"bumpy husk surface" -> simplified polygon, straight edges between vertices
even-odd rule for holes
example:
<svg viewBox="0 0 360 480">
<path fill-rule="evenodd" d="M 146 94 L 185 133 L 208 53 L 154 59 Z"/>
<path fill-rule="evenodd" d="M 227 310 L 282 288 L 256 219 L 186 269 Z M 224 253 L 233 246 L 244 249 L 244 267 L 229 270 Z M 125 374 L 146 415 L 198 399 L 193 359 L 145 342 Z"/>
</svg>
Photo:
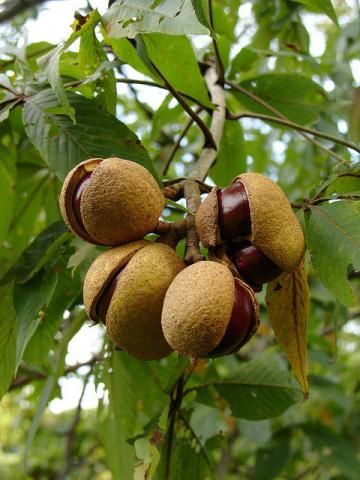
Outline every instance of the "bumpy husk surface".
<svg viewBox="0 0 360 480">
<path fill-rule="evenodd" d="M 130 242 L 141 238 L 148 233 L 155 229 L 164 206 L 164 197 L 154 178 L 145 168 L 134 162 L 114 157 L 102 160 L 93 171 L 90 182 L 85 188 L 82 194 L 80 210 L 83 223 L 86 231 L 81 232 L 72 212 L 72 206 L 71 201 L 64 202 L 66 198 L 71 198 L 74 191 L 79 181 L 79 174 L 81 167 L 77 166 L 68 175 L 64 183 L 63 192 L 60 197 L 60 207 L 65 220 L 71 229 L 83 238 L 92 243 L 115 246 Z"/>
<path fill-rule="evenodd" d="M 101 163 L 102 159 L 98 158 L 89 159 L 78 164 L 68 173 L 64 181 L 59 198 L 59 205 L 62 216 L 66 224 L 71 231 L 85 240 L 91 243 L 96 243 L 95 241 L 81 225 L 79 224 L 72 207 L 72 201 L 73 195 L 79 183 L 84 176 L 91 172 Z"/>
<path fill-rule="evenodd" d="M 216 347 L 224 336 L 232 312 L 235 296 L 234 280 L 230 270 L 220 263 L 209 261 L 202 261 L 188 267 L 177 275 L 167 291 L 164 302 L 162 316 L 162 326 L 165 337 L 172 348 L 182 354 L 194 357 L 204 357 Z"/>
<path fill-rule="evenodd" d="M 218 221 L 218 202 L 217 193 L 219 189 L 215 186 L 207 196 L 198 209 L 195 217 L 196 229 L 201 241 L 205 247 L 213 247 L 223 242 L 220 235 L 220 229 Z"/>
<path fill-rule="evenodd" d="M 155 360 L 170 354 L 172 350 L 166 341 L 162 332 L 161 323 L 161 313 L 164 299 L 167 289 L 174 278 L 184 267 L 183 262 L 169 246 L 162 244 L 152 243 L 138 250 L 130 259 L 123 270 L 109 306 L 106 319 L 106 325 L 107 333 L 115 344 L 132 355 L 142 360 Z"/>
<path fill-rule="evenodd" d="M 255 246 L 261 250 L 264 254 L 285 271 L 293 271 L 300 262 L 303 257 L 305 249 L 305 242 L 303 233 L 300 225 L 283 190 L 275 183 L 267 177 L 257 173 L 252 172 L 240 175 L 235 180 L 240 180 L 243 184 L 247 192 L 250 209 L 251 221 L 251 240 Z"/>
<path fill-rule="evenodd" d="M 99 255 L 91 265 L 85 277 L 83 288 L 83 299 L 86 312 L 92 321 L 98 321 L 96 313 L 96 306 L 99 299 L 107 286 L 117 272 L 126 265 L 135 253 L 146 246 L 151 245 L 151 241 L 141 240 L 111 249 Z"/>
<path fill-rule="evenodd" d="M 249 203 L 251 220 L 251 235 L 243 238 L 250 241 L 284 271 L 293 271 L 300 262 L 303 257 L 305 249 L 305 242 L 303 232 L 287 198 L 281 188 L 270 179 L 260 174 L 252 172 L 237 176 L 234 181 L 239 180 L 243 183 L 247 193 Z M 218 202 L 217 193 L 219 189 L 215 187 L 202 203 L 196 215 L 196 228 L 201 242 L 207 247 L 214 247 L 222 243 L 218 218 Z"/>
</svg>

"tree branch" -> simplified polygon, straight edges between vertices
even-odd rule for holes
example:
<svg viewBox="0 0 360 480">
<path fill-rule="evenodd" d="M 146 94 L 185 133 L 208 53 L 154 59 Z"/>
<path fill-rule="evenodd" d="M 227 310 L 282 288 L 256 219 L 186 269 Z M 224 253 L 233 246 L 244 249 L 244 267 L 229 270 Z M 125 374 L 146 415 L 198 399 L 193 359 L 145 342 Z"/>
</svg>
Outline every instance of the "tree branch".
<svg viewBox="0 0 360 480">
<path fill-rule="evenodd" d="M 225 95 L 224 90 L 221 86 L 217 84 L 217 74 L 214 67 L 210 67 L 205 74 L 205 79 L 209 89 L 211 96 L 212 103 L 216 105 L 216 108 L 213 113 L 210 131 L 215 142 L 215 147 L 205 147 L 202 151 L 193 171 L 189 176 L 189 178 L 203 181 L 206 177 L 211 167 L 216 159 L 218 149 L 222 135 L 225 121 L 226 110 L 225 109 Z"/>
<path fill-rule="evenodd" d="M 269 115 L 250 112 L 245 112 L 238 114 L 234 114 L 228 111 L 227 115 L 227 119 L 234 120 L 238 120 L 244 118 L 252 118 L 259 119 L 264 121 L 277 123 L 298 130 L 333 142 L 342 145 L 355 151 L 360 153 L 360 147 L 359 147 L 353 143 L 346 140 L 303 126 L 286 119 Z"/>
<path fill-rule="evenodd" d="M 152 81 L 146 80 L 142 80 L 127 78 L 121 78 L 116 80 L 118 83 L 135 84 L 150 86 L 161 89 L 165 90 L 170 91 L 168 87 L 168 86 L 157 83 Z M 210 113 L 211 113 L 211 109 L 202 104 L 200 101 L 189 95 L 181 92 L 178 93 L 183 97 L 196 104 L 204 110 L 205 110 Z"/>
<path fill-rule="evenodd" d="M 194 180 L 190 179 L 185 181 L 184 192 L 188 212 L 186 219 L 187 232 L 186 241 L 186 252 L 184 260 L 186 264 L 190 264 L 195 263 L 204 259 L 203 255 L 200 253 L 199 240 L 195 225 L 195 215 L 201 203 L 200 190 L 198 183 Z"/>
<path fill-rule="evenodd" d="M 186 135 L 194 121 L 195 120 L 191 117 L 186 124 L 184 128 L 173 147 L 167 160 L 163 170 L 163 173 L 164 177 L 166 175 L 172 161 L 179 147 L 182 140 Z M 199 115 L 203 108 L 199 107 L 195 110 L 195 114 Z"/>
<path fill-rule="evenodd" d="M 225 79 L 225 84 L 230 86 L 233 89 L 246 96 L 265 108 L 270 111 L 278 117 L 284 120 L 289 120 L 281 112 L 259 97 L 253 93 L 245 89 L 236 83 L 229 80 Z M 299 134 L 309 141 L 314 145 L 321 149 L 341 163 L 345 163 L 346 160 L 331 150 L 325 147 L 319 142 L 305 133 L 299 130 Z"/>
<path fill-rule="evenodd" d="M 34 381 L 39 380 L 43 380 L 47 378 L 46 374 L 42 372 L 38 372 L 33 375 L 20 375 L 14 379 L 8 391 L 11 391 L 22 387 Z M 92 366 L 99 361 L 103 361 L 103 357 L 99 355 L 96 355 L 89 360 L 89 361 L 67 366 L 64 370 L 63 376 L 77 371 L 80 368 L 86 366 Z"/>
<path fill-rule="evenodd" d="M 170 92 L 178 102 L 194 121 L 199 127 L 203 133 L 205 138 L 205 145 L 216 149 L 216 142 L 213 136 L 211 131 L 204 122 L 191 108 L 186 102 L 181 95 L 168 81 L 161 72 L 156 66 L 153 62 L 152 65 L 156 72 L 163 81 L 165 85 Z"/>
<path fill-rule="evenodd" d="M 76 428 L 80 421 L 82 408 L 81 406 L 88 383 L 92 374 L 93 365 L 91 365 L 91 368 L 84 378 L 83 386 L 75 413 L 69 428 L 67 432 L 66 431 L 67 441 L 65 451 L 65 465 L 63 471 L 59 473 L 58 478 L 60 480 L 66 478 L 72 470 L 73 462 L 73 453 L 74 449 L 75 441 Z"/>
<path fill-rule="evenodd" d="M 224 67 L 221 58 L 219 48 L 217 43 L 216 38 L 212 38 L 213 45 L 215 53 L 216 65 L 216 67 L 218 78 L 217 82 L 222 86 L 224 85 Z M 208 0 L 209 19 L 211 27 L 214 31 L 214 20 L 213 15 L 212 0 Z"/>
<path fill-rule="evenodd" d="M 30 8 L 35 6 L 40 5 L 47 0 L 15 0 L 17 1 L 11 0 L 13 1 L 8 1 L 4 3 L 2 11 L 0 13 L 0 23 L 8 21 L 14 18 L 14 17 Z"/>
</svg>

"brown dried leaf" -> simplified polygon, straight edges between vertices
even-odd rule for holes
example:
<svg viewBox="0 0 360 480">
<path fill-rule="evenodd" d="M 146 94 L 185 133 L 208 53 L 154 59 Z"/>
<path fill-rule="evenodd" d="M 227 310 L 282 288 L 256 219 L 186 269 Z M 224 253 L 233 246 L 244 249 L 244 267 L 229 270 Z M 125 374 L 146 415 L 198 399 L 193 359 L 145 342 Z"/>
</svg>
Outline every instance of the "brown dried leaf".
<svg viewBox="0 0 360 480">
<path fill-rule="evenodd" d="M 289 361 L 301 386 L 304 394 L 304 401 L 308 396 L 307 365 L 307 326 L 309 295 L 307 279 L 303 263 L 302 261 L 295 271 L 291 273 L 284 272 L 282 275 L 268 285 L 266 297 L 266 301 L 270 323 L 279 342 L 282 346 Z"/>
</svg>

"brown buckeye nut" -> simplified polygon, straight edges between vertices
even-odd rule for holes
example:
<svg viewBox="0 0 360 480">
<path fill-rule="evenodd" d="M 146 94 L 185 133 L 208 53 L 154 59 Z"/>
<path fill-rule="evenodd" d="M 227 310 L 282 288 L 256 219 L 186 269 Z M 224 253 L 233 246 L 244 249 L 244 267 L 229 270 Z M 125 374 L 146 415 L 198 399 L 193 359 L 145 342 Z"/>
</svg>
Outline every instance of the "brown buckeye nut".
<svg viewBox="0 0 360 480">
<path fill-rule="evenodd" d="M 91 243 L 112 246 L 124 244 L 141 238 L 155 229 L 164 206 L 164 198 L 160 188 L 148 170 L 134 162 L 118 158 L 99 159 L 95 158 L 82 162 L 69 172 L 64 182 L 59 199 L 60 209 L 65 222 L 71 230 L 83 239 Z"/>
<path fill-rule="evenodd" d="M 91 320 L 103 322 L 106 326 L 106 331 L 116 347 L 126 351 L 131 355 L 142 360 L 154 360 L 159 359 L 170 354 L 172 350 L 166 341 L 162 332 L 161 323 L 161 313 L 165 294 L 170 284 L 175 277 L 184 267 L 183 262 L 169 246 L 144 240 L 140 240 L 108 250 L 100 255 L 92 264 L 85 277 L 83 292 L 85 309 Z"/>
<path fill-rule="evenodd" d="M 227 242 L 237 240 L 248 240 L 253 245 L 272 262 L 282 270 L 290 272 L 295 270 L 303 257 L 305 249 L 305 241 L 301 227 L 284 192 L 278 185 L 268 178 L 258 173 L 251 172 L 239 175 L 230 186 L 222 190 L 214 188 L 202 203 L 196 215 L 196 226 L 199 237 L 204 246 L 211 247 Z"/>
<path fill-rule="evenodd" d="M 282 273 L 282 269 L 268 258 L 264 253 L 250 242 L 246 240 L 238 242 L 230 242 L 226 247 L 226 254 L 236 268 L 236 270 L 243 280 L 256 292 L 262 291 L 262 285 L 272 281 Z"/>
<path fill-rule="evenodd" d="M 219 263 L 211 261 L 201 261 L 184 269 L 176 276 L 165 295 L 162 314 L 162 327 L 165 338 L 173 349 L 183 355 L 188 355 L 192 357 L 204 357 L 208 358 L 231 354 L 237 352 L 254 334 L 259 324 L 258 311 L 258 306 L 253 290 L 241 280 L 233 277 L 229 269 L 225 266 Z"/>
</svg>

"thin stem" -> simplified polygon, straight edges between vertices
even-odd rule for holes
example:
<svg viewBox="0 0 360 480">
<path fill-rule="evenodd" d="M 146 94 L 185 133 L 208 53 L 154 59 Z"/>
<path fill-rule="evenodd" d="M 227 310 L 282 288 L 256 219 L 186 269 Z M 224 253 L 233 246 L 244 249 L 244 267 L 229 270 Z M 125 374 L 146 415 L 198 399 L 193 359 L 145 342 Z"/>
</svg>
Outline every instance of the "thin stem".
<svg viewBox="0 0 360 480">
<path fill-rule="evenodd" d="M 167 160 L 165 166 L 163 170 L 163 175 L 165 176 L 166 175 L 172 161 L 179 147 L 182 140 L 186 135 L 192 125 L 195 119 L 191 118 L 190 118 L 186 124 L 184 128 L 173 147 Z M 197 115 L 201 113 L 202 109 L 202 107 L 198 107 L 195 111 Z"/>
<path fill-rule="evenodd" d="M 322 185 L 316 193 L 312 200 L 314 200 L 320 197 L 322 193 L 326 191 L 329 186 L 340 178 L 343 177 L 349 177 L 360 178 L 360 173 L 354 173 L 348 172 L 346 173 L 340 173 L 329 179 Z"/>
<path fill-rule="evenodd" d="M 284 120 L 289 120 L 281 112 L 259 97 L 253 93 L 245 89 L 239 85 L 229 80 L 225 80 L 225 84 L 230 86 L 233 89 L 246 96 L 265 108 L 270 111 L 278 117 Z M 314 145 L 321 149 L 341 163 L 346 163 L 346 160 L 331 150 L 325 147 L 319 142 L 314 139 L 307 134 L 299 130 L 299 134 L 309 141 Z"/>
<path fill-rule="evenodd" d="M 127 78 L 121 78 L 116 80 L 118 83 L 135 84 L 141 85 L 150 86 L 164 90 L 170 91 L 170 90 L 167 85 L 163 85 L 152 81 Z M 205 110 L 211 113 L 211 109 L 210 109 L 204 105 L 198 100 L 191 96 L 187 94 L 180 92 L 179 94 L 183 97 L 187 98 L 187 99 L 201 107 Z"/>
<path fill-rule="evenodd" d="M 213 45 L 215 53 L 216 62 L 216 66 L 218 77 L 218 83 L 223 86 L 224 84 L 224 67 L 222 62 L 220 53 L 216 38 L 212 38 Z M 214 31 L 214 21 L 212 4 L 212 0 L 208 0 L 209 19 L 211 27 Z"/>
<path fill-rule="evenodd" d="M 245 118 L 252 118 L 259 119 L 265 121 L 277 123 L 286 126 L 288 126 L 294 129 L 322 138 L 344 146 L 353 150 L 360 153 L 360 147 L 349 141 L 312 129 L 282 118 L 269 115 L 250 112 L 244 112 L 239 114 L 235 114 L 228 112 L 227 119 L 234 120 Z"/>
<path fill-rule="evenodd" d="M 225 92 L 221 85 L 217 85 L 217 75 L 216 70 L 212 67 L 210 67 L 205 74 L 205 78 L 211 97 L 212 103 L 216 105 L 216 108 L 213 112 L 210 130 L 213 138 L 215 142 L 215 146 L 211 147 L 205 147 L 202 151 L 200 156 L 192 172 L 189 176 L 189 178 L 203 181 L 206 177 L 211 167 L 214 163 L 216 159 L 218 149 L 223 132 L 226 114 L 225 101 Z"/>
<path fill-rule="evenodd" d="M 176 418 L 177 414 L 180 410 L 183 397 L 184 379 L 184 375 L 182 374 L 174 386 L 173 390 L 171 393 L 169 413 L 169 421 L 168 436 L 166 452 L 165 469 L 165 480 L 171 480 L 171 456 L 174 439 L 174 434 Z"/>
<path fill-rule="evenodd" d="M 191 108 L 186 102 L 181 95 L 167 80 L 161 72 L 156 66 L 153 62 L 152 65 L 156 72 L 163 81 L 165 85 L 170 92 L 178 102 L 194 121 L 199 127 L 203 133 L 205 138 L 205 147 L 211 147 L 216 149 L 216 142 L 213 137 L 212 133 L 204 122 Z"/>
<path fill-rule="evenodd" d="M 46 373 L 38 372 L 33 375 L 20 375 L 15 378 L 13 382 L 9 388 L 9 391 L 22 387 L 36 380 L 45 380 L 48 376 Z M 87 366 L 93 366 L 97 362 L 103 360 L 103 357 L 97 355 L 93 357 L 93 358 L 86 362 L 78 363 L 74 365 L 67 366 L 64 371 L 62 375 L 67 375 L 67 374 L 75 372 L 82 367 Z"/>
<path fill-rule="evenodd" d="M 199 447 L 204 459 L 208 466 L 212 477 L 215 478 L 214 471 L 214 467 L 208 454 L 206 450 L 198 436 L 192 427 L 190 423 L 182 413 L 183 412 L 179 412 L 179 416 L 181 420 L 192 436 Z"/>
</svg>

